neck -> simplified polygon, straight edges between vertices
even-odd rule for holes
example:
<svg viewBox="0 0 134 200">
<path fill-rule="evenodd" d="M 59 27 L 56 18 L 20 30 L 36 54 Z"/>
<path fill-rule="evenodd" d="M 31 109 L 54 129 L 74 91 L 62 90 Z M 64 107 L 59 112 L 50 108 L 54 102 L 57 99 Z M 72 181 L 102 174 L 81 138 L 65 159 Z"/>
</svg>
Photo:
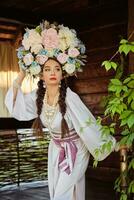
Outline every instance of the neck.
<svg viewBox="0 0 134 200">
<path fill-rule="evenodd" d="M 55 97 L 58 91 L 59 91 L 59 87 L 57 85 L 55 86 L 47 86 L 47 92 L 49 97 L 51 98 Z"/>
<path fill-rule="evenodd" d="M 47 86 L 47 102 L 49 105 L 53 105 L 56 95 L 58 95 L 59 91 L 59 88 L 56 84 L 56 86 Z"/>
</svg>

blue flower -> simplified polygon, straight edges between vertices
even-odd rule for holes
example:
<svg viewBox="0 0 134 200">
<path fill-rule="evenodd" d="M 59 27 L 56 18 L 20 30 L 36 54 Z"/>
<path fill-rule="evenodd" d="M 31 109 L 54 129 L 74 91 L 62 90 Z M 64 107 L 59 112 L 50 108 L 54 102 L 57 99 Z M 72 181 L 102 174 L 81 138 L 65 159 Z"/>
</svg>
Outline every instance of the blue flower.
<svg viewBox="0 0 134 200">
<path fill-rule="evenodd" d="M 44 49 L 41 49 L 38 54 L 41 55 L 47 55 L 48 51 Z"/>
<path fill-rule="evenodd" d="M 60 51 L 59 49 L 54 49 L 54 56 L 57 57 Z"/>
<path fill-rule="evenodd" d="M 17 57 L 20 59 L 24 58 L 23 57 L 23 52 L 19 51 L 17 53 Z"/>
<path fill-rule="evenodd" d="M 34 61 L 31 63 L 31 67 L 35 67 L 39 65 L 36 61 Z"/>
<path fill-rule="evenodd" d="M 23 48 L 22 46 L 18 48 L 17 51 L 17 57 L 20 59 L 22 59 L 24 55 L 24 46 Z"/>
<path fill-rule="evenodd" d="M 86 50 L 85 45 L 83 44 L 79 44 L 79 46 L 81 54 L 84 54 Z"/>
<path fill-rule="evenodd" d="M 75 64 L 75 60 L 76 59 L 72 58 L 69 57 L 67 61 L 67 63 L 71 64 Z"/>
</svg>

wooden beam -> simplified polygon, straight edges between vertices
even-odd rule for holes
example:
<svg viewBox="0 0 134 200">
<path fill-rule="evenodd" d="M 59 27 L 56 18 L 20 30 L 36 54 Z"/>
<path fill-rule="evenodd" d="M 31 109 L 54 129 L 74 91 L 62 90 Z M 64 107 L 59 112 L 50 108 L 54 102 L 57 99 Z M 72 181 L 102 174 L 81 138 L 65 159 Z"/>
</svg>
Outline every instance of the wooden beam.
<svg viewBox="0 0 134 200">
<path fill-rule="evenodd" d="M 14 39 L 15 35 L 11 34 L 0 33 L 0 39 Z"/>
</svg>

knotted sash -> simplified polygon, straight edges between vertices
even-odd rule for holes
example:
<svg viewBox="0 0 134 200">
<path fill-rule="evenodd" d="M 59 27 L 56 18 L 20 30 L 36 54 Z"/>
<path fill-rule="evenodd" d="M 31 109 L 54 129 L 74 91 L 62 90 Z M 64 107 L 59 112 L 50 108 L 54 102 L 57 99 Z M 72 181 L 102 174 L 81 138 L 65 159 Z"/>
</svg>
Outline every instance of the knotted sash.
<svg viewBox="0 0 134 200">
<path fill-rule="evenodd" d="M 69 135 L 61 139 L 61 136 L 56 134 L 52 134 L 52 138 L 56 145 L 60 148 L 59 155 L 58 166 L 61 171 L 65 171 L 68 175 L 72 172 L 74 165 L 76 157 L 77 152 L 77 148 L 75 142 L 75 141 L 80 138 L 79 137 L 77 133 L 76 133 L 74 129 L 70 131 Z"/>
</svg>

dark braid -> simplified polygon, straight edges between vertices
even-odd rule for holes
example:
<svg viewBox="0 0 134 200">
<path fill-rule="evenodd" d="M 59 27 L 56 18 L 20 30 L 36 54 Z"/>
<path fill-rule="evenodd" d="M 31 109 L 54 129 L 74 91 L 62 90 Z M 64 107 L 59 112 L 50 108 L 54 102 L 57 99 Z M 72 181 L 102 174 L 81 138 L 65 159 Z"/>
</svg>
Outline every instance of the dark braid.
<svg viewBox="0 0 134 200">
<path fill-rule="evenodd" d="M 66 121 L 64 117 L 66 112 L 66 105 L 65 101 L 66 97 L 67 85 L 65 81 L 65 80 L 64 78 L 61 82 L 60 92 L 59 99 L 58 104 L 59 102 L 60 111 L 62 115 L 61 126 L 61 133 L 62 131 L 61 135 L 62 139 L 66 134 L 69 134 L 69 129 Z"/>
<path fill-rule="evenodd" d="M 38 116 L 33 123 L 32 127 L 35 131 L 34 130 L 34 135 L 39 136 L 43 136 L 43 132 L 42 130 L 43 126 L 40 118 L 40 113 L 41 115 L 43 105 L 43 101 L 45 93 L 45 88 L 43 86 L 43 80 L 39 80 L 37 86 L 38 84 L 37 94 L 36 92 L 37 96 L 36 102 L 37 110 L 37 114 Z"/>
</svg>

